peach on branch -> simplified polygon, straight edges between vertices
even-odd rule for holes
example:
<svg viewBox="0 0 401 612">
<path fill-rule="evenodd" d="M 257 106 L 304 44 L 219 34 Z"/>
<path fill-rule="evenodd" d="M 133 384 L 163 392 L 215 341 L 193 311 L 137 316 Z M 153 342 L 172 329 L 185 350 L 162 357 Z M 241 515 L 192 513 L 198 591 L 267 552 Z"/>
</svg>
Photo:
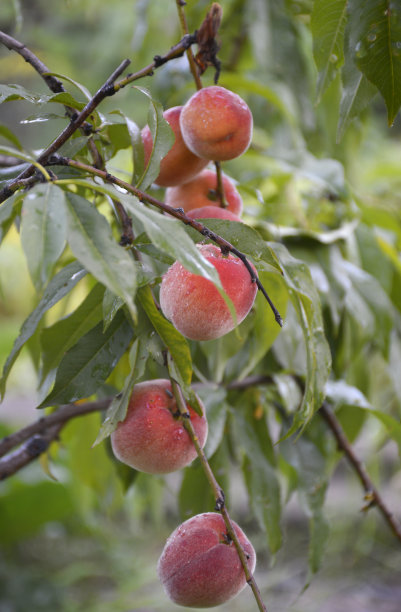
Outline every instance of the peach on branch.
<svg viewBox="0 0 401 612">
<path fill-rule="evenodd" d="M 221 207 L 221 203 L 218 196 L 217 189 L 217 177 L 216 172 L 209 169 L 206 169 L 189 181 L 181 185 L 167 188 L 165 196 L 165 202 L 169 205 L 175 208 L 181 207 L 186 211 L 207 206 Z M 227 209 L 240 217 L 243 206 L 242 199 L 233 182 L 224 174 L 222 180 L 225 199 L 227 203 Z"/>
<path fill-rule="evenodd" d="M 167 186 L 178 185 L 191 179 L 203 169 L 207 164 L 207 162 L 191 152 L 186 145 L 182 137 L 179 120 L 183 106 L 177 106 L 166 110 L 163 114 L 164 119 L 168 122 L 174 133 L 175 141 L 172 147 L 165 157 L 161 161 L 159 174 L 155 181 L 158 186 Z M 144 149 L 144 153 L 145 167 L 148 163 L 151 155 L 153 145 L 153 141 L 149 126 L 145 126 L 141 132 Z"/>
<path fill-rule="evenodd" d="M 156 379 L 136 384 L 130 399 L 126 417 L 123 421 L 118 423 L 116 430 L 111 435 L 111 442 L 114 455 L 122 462 L 138 470 L 149 473 L 159 474 L 168 473 L 179 469 L 191 463 L 197 456 L 196 450 L 184 426 L 173 395 L 170 381 L 165 379 Z M 206 441 L 208 427 L 205 415 L 199 416 L 191 407 L 187 405 L 192 424 L 202 448 Z"/>
<path fill-rule="evenodd" d="M 239 156 L 246 151 L 250 144 L 252 136 L 253 120 L 251 112 L 245 101 L 235 93 L 220 86 L 210 86 L 201 89 L 192 96 L 183 107 L 180 118 L 182 136 L 188 148 L 196 155 L 202 158 L 218 161 L 230 160 Z"/>
<path fill-rule="evenodd" d="M 254 302 L 257 291 L 257 286 L 243 262 L 231 253 L 224 255 L 216 245 L 197 245 L 201 253 L 217 270 L 224 290 L 234 305 L 237 321 L 235 322 L 225 301 L 212 281 L 188 271 L 180 262 L 176 261 L 168 270 L 163 277 L 160 291 L 160 305 L 164 314 L 183 335 L 194 340 L 208 340 L 217 338 L 229 332 L 247 316 Z M 256 273 L 255 268 L 250 264 Z"/>
<path fill-rule="evenodd" d="M 234 544 L 227 533 L 226 526 L 221 515 L 212 511 L 194 516 L 179 526 L 170 536 L 167 541 L 158 563 L 158 574 L 168 597 L 178 605 L 203 608 L 216 606 L 228 601 L 238 594 L 246 584 L 246 576 Z M 256 563 L 256 553 L 248 538 L 237 524 L 233 523 L 234 530 L 244 551 L 250 573 L 254 571 Z"/>
</svg>

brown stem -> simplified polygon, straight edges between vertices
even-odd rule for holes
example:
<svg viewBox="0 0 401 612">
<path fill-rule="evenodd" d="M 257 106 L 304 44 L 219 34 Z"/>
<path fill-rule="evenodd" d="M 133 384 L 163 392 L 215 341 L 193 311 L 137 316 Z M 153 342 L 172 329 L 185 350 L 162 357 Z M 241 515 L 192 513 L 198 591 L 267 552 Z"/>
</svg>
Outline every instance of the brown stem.
<svg viewBox="0 0 401 612">
<path fill-rule="evenodd" d="M 220 201 L 220 207 L 223 208 L 227 208 L 228 204 L 225 198 L 223 179 L 222 171 L 221 166 L 221 162 L 215 161 L 214 163 L 215 165 L 217 181 L 217 190 L 216 188 L 218 198 Z"/>
<path fill-rule="evenodd" d="M 43 432 L 55 425 L 67 423 L 70 419 L 87 414 L 91 412 L 105 410 L 111 402 L 111 398 L 80 404 L 70 404 L 62 406 L 56 411 L 44 417 L 39 418 L 38 420 L 18 431 L 3 438 L 0 442 L 0 457 L 2 457 L 13 448 L 24 442 L 36 434 Z"/>
<path fill-rule="evenodd" d="M 186 53 L 190 68 L 196 87 L 198 90 L 202 89 L 202 84 L 199 72 L 194 57 L 191 47 L 186 50 Z M 189 32 L 184 7 L 186 3 L 181 0 L 176 0 L 176 3 L 182 34 L 184 36 L 188 35 Z"/>
<path fill-rule="evenodd" d="M 113 83 L 126 68 L 130 63 L 129 59 L 123 61 L 91 99 L 80 113 L 76 115 L 66 127 L 52 143 L 49 147 L 42 152 L 37 159 L 37 162 L 43 165 L 47 163 L 48 159 L 61 147 L 84 122 L 96 108 L 104 98 L 113 93 Z M 0 202 L 2 202 L 13 194 L 18 188 L 18 181 L 32 176 L 36 167 L 32 164 L 5 187 L 0 192 Z"/>
<path fill-rule="evenodd" d="M 367 509 L 375 504 L 378 507 L 382 515 L 392 531 L 401 543 L 401 527 L 387 507 L 381 495 L 373 483 L 359 458 L 358 458 L 348 440 L 338 420 L 325 401 L 320 408 L 319 412 L 326 422 L 336 439 L 339 448 L 343 450 L 348 461 L 353 468 L 362 484 L 366 494 L 367 506 L 363 509 Z"/>
<path fill-rule="evenodd" d="M 260 611 L 267 612 L 267 609 L 262 600 L 259 589 L 253 575 L 249 569 L 245 552 L 241 546 L 225 504 L 225 496 L 223 491 L 216 479 L 204 452 L 197 437 L 187 410 L 186 403 L 179 385 L 175 380 L 171 378 L 172 389 L 174 394 L 179 411 L 183 418 L 183 424 L 195 448 L 205 474 L 213 492 L 215 499 L 215 509 L 221 513 L 227 530 L 227 534 L 233 542 L 235 546 L 248 583 L 252 590 Z"/>
<path fill-rule="evenodd" d="M 186 216 L 184 212 L 180 208 L 176 209 L 162 202 L 122 180 L 112 175 L 105 171 L 100 170 L 86 164 L 67 158 L 59 156 L 53 156 L 49 161 L 51 165 L 66 165 L 100 177 L 105 181 L 115 184 L 123 188 L 137 197 L 140 201 L 144 201 L 173 216 L 187 225 L 189 225 L 205 237 L 215 242 L 221 249 L 225 253 L 231 252 L 237 256 L 243 262 L 251 277 L 252 282 L 255 282 L 258 288 L 264 296 L 273 312 L 276 321 L 281 327 L 283 322 L 280 314 L 274 305 L 258 277 L 244 253 L 235 248 L 232 244 L 219 235 L 209 229 L 200 222 Z"/>
</svg>

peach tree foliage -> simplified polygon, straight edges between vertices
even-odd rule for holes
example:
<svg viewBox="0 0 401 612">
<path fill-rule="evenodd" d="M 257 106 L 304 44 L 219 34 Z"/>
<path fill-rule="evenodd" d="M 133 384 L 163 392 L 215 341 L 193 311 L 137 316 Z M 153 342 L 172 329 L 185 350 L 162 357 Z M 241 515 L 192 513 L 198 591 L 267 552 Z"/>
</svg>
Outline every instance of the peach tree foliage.
<svg viewBox="0 0 401 612">
<path fill-rule="evenodd" d="M 187 401 L 194 401 L 192 383 L 207 408 L 210 432 L 205 451 L 213 469 L 223 473 L 223 488 L 230 491 L 230 475 L 240 469 L 250 508 L 273 554 L 283 545 L 282 519 L 287 501 L 295 491 L 310 524 L 309 568 L 312 573 L 319 568 L 329 528 L 324 512 L 325 491 L 339 459 L 335 442 L 318 412 L 324 400 L 331 405 L 351 442 L 356 440 L 368 418 L 380 422 L 385 435 L 401 446 L 400 417 L 401 393 L 396 365 L 401 355 L 401 311 L 400 218 L 390 192 L 383 197 L 361 197 L 349 179 L 348 155 L 357 154 L 358 125 L 352 120 L 364 121 L 371 98 L 379 92 L 386 106 L 389 125 L 395 120 L 401 101 L 401 10 L 396 2 L 366 0 L 298 2 L 246 3 L 228 20 L 234 2 L 223 3 L 221 85 L 241 94 L 252 110 L 255 124 L 254 147 L 224 170 L 237 181 L 245 203 L 246 224 L 212 218 L 204 223 L 252 260 L 265 288 L 286 322 L 281 331 L 260 291 L 252 311 L 239 328 L 216 340 L 201 342 L 187 340 L 163 317 L 155 304 L 162 275 L 176 259 L 186 268 L 218 283 L 218 278 L 196 248 L 200 233 L 108 183 L 71 167 L 49 165 L 43 179 L 5 199 L 0 208 L 0 239 L 16 227 L 37 297 L 29 316 L 24 320 L 3 368 L 0 391 L 4 397 L 9 375 L 24 346 L 30 349 L 37 373 L 39 410 L 85 399 L 113 398 L 99 432 L 91 430 L 92 442 L 108 444 L 108 436 L 123 417 L 135 382 L 168 376 L 166 352 L 170 354 L 169 371 L 180 383 Z M 112 175 L 122 151 L 130 151 L 129 183 L 163 200 L 163 190 L 152 187 L 161 161 L 172 145 L 171 131 L 163 118 L 161 100 L 171 100 L 168 73 L 176 60 L 158 68 L 155 78 L 124 94 L 132 100 L 132 113 L 119 110 L 119 91 L 113 97 L 114 108 L 104 113 L 101 105 L 87 118 L 93 129 L 93 141 Z M 40 106 L 50 102 L 63 116 L 65 104 L 79 112 L 85 103 L 85 86 L 60 76 L 69 92 L 39 94 L 18 84 L 0 85 L 0 103 L 12 105 L 23 99 L 33 106 L 28 116 L 47 120 Z M 213 498 L 198 462 L 183 470 L 178 502 L 182 518 L 213 509 Z M 11 127 L 0 125 L 0 155 L 20 159 L 18 167 L 0 169 L 1 189 L 35 158 Z M 87 135 L 76 132 L 58 153 L 84 164 L 93 164 Z M 146 168 L 135 106 L 146 102 L 154 149 Z M 115 210 L 119 201 L 132 221 L 133 243 L 123 246 L 118 243 L 124 228 Z M 243 26 L 248 40 L 241 50 L 246 68 L 230 54 L 230 44 Z M 187 68 L 175 97 L 183 104 L 194 91 Z M 181 39 L 178 33 L 163 49 L 147 46 L 149 57 L 131 70 L 138 70 Z M 127 485 L 135 486 L 136 474 L 111 465 Z M 197 7 L 188 6 L 188 15 L 195 29 L 203 17 Z M 68 314 L 54 321 L 52 307 L 69 303 Z M 338 145 L 326 124 L 336 116 Z M 260 28 L 272 28 L 270 37 L 260 36 Z M 71 467 L 76 478 L 80 469 Z"/>
</svg>

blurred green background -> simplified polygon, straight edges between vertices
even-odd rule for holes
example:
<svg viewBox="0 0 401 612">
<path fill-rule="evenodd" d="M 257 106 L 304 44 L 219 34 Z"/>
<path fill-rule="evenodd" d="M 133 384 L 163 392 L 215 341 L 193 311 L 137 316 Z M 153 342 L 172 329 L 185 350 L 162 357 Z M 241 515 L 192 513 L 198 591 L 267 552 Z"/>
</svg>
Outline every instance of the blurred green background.
<svg viewBox="0 0 401 612">
<path fill-rule="evenodd" d="M 316 69 L 313 61 L 310 28 L 311 1 L 222 0 L 224 15 L 221 31 L 223 71 L 220 83 L 246 96 L 255 117 L 253 149 L 243 158 L 227 163 L 225 170 L 240 182 L 248 220 L 296 227 L 309 231 L 335 228 L 354 215 L 346 195 L 334 205 L 323 197 L 327 183 L 351 190 L 363 211 L 379 208 L 399 221 L 401 194 L 400 118 L 388 129 L 384 104 L 377 96 L 359 119 L 351 124 L 340 143 L 335 142 L 341 84 L 336 77 L 319 105 L 315 105 Z M 156 576 L 156 563 L 165 540 L 180 520 L 176 502 L 182 474 L 160 478 L 134 474 L 132 483 L 112 459 L 105 444 L 91 449 L 101 421 L 99 415 L 91 415 L 66 427 L 61 444 L 52 450 L 50 460 L 35 463 L 0 485 L 0 612 L 77 612 L 177 610 L 166 598 Z M 307 522 L 296 501 L 285 508 L 286 544 L 273 560 L 267 555 L 265 542 L 250 516 L 237 466 L 233 465 L 228 500 L 231 513 L 249 536 L 258 552 L 257 578 L 269 611 L 330 612 L 349 610 L 356 612 L 399 612 L 401 605 L 400 569 L 401 551 L 374 510 L 361 519 L 363 494 L 354 476 L 341 460 L 329 488 L 325 507 L 332 528 L 323 567 L 306 591 L 308 543 Z M 82 83 L 93 93 L 125 57 L 130 58 L 132 72 L 146 65 L 181 38 L 174 0 L 55 0 L 1 0 L 0 28 L 24 42 L 54 71 Z M 11 232 L 0 250 L 0 362 L 4 363 L 22 322 L 34 305 L 35 295 L 15 230 Z M 400 510 L 401 484 L 396 446 L 375 423 L 368 421 L 356 448 L 379 483 L 390 507 Z M 36 418 L 36 374 L 26 349 L 11 373 L 6 400 L 0 408 L 0 433 L 4 434 Z M 13 130 L 26 147 L 37 150 L 47 145 L 66 123 L 59 107 L 44 106 L 39 113 L 59 113 L 61 117 L 37 122 L 37 109 L 22 101 L 0 105 L 0 122 Z M 140 82 L 166 107 L 182 103 L 194 90 L 186 59 L 181 57 Z M 0 47 L 0 82 L 17 83 L 36 92 L 48 93 L 45 84 L 19 56 Z M 147 102 L 130 86 L 100 106 L 102 114 L 118 108 L 142 126 L 146 124 Z M 187 0 L 187 15 L 191 31 L 200 25 L 210 2 Z M 237 612 L 257 609 L 247 588 L 238 598 L 217 609 Z M 124 150 L 112 163 L 122 171 L 130 169 L 130 157 Z M 269 157 L 257 157 L 257 151 L 270 148 Z M 203 82 L 210 85 L 214 76 L 209 69 Z M 260 189 L 265 203 L 263 210 L 255 189 Z M 375 251 L 368 265 L 375 269 Z M 81 97 L 72 84 L 66 89 Z M 383 274 L 378 263 L 377 276 Z"/>
</svg>

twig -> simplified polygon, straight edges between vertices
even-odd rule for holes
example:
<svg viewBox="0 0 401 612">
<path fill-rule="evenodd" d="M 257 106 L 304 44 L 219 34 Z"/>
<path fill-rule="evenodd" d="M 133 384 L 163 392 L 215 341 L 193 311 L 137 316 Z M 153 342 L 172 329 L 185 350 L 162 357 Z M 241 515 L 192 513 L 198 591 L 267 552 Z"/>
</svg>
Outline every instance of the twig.
<svg viewBox="0 0 401 612">
<path fill-rule="evenodd" d="M 223 208 L 227 208 L 228 204 L 225 198 L 223 179 L 222 171 L 221 166 L 221 162 L 215 161 L 214 163 L 215 165 L 217 182 L 217 186 L 216 190 L 218 198 L 220 202 L 220 207 Z"/>
<path fill-rule="evenodd" d="M 264 296 L 273 312 L 276 321 L 281 327 L 283 323 L 281 316 L 271 300 L 254 270 L 244 253 L 235 248 L 232 244 L 219 235 L 209 229 L 200 222 L 186 216 L 182 209 L 176 209 L 160 201 L 146 193 L 136 188 L 130 184 L 104 171 L 74 160 L 55 155 L 49 159 L 49 165 L 66 165 L 100 177 L 105 181 L 118 185 L 137 197 L 141 201 L 146 202 L 171 215 L 187 225 L 189 225 L 205 237 L 215 242 L 220 248 L 225 253 L 231 252 L 239 258 L 244 264 L 250 275 L 252 282 L 255 282 L 258 288 Z M 63 185 L 63 180 L 57 182 Z"/>
<path fill-rule="evenodd" d="M 104 98 L 110 95 L 110 88 L 112 88 L 114 82 L 130 63 L 130 60 L 125 59 L 106 81 L 103 85 L 86 105 L 82 111 L 74 117 L 68 125 L 51 144 L 47 149 L 41 153 L 37 160 L 41 165 L 46 164 L 50 156 L 56 152 L 72 135 L 83 123 L 87 118 L 96 108 Z M 28 168 L 12 181 L 3 188 L 0 192 L 0 202 L 4 201 L 18 189 L 18 181 L 29 177 L 35 172 L 35 167 L 32 163 Z"/>
<path fill-rule="evenodd" d="M 202 88 L 202 84 L 197 66 L 190 46 L 186 51 L 186 53 L 192 75 L 195 83 L 198 90 Z M 183 36 L 187 36 L 189 32 L 185 13 L 184 8 L 185 4 L 186 4 L 184 0 L 176 0 L 176 4 L 180 23 Z"/>
<path fill-rule="evenodd" d="M 382 515 L 392 531 L 401 543 L 401 527 L 387 507 L 381 495 L 370 478 L 362 463 L 355 453 L 344 432 L 338 420 L 325 401 L 320 408 L 319 412 L 326 422 L 336 439 L 339 448 L 343 450 L 348 461 L 353 468 L 361 482 L 366 494 L 366 498 L 368 503 L 364 510 L 374 505 L 378 507 Z"/>
<path fill-rule="evenodd" d="M 3 438 L 0 442 L 0 457 L 2 457 L 13 448 L 24 442 L 36 434 L 43 432 L 55 425 L 67 423 L 70 419 L 96 411 L 105 410 L 111 402 L 111 398 L 80 404 L 70 404 L 62 406 L 56 411 L 44 417 L 39 418 L 38 420 L 18 431 Z"/>
<path fill-rule="evenodd" d="M 223 491 L 216 479 L 204 452 L 197 437 L 187 410 L 186 403 L 179 385 L 175 380 L 171 378 L 172 389 L 174 394 L 179 411 L 182 417 L 183 425 L 191 439 L 193 443 L 205 474 L 213 492 L 215 499 L 215 510 L 221 513 L 227 530 L 227 534 L 233 542 L 235 546 L 248 583 L 251 588 L 257 603 L 258 607 L 261 612 L 267 612 L 267 609 L 262 600 L 259 589 L 253 575 L 249 569 L 246 556 L 236 534 L 233 524 L 226 507 L 225 502 L 225 496 Z"/>
</svg>

